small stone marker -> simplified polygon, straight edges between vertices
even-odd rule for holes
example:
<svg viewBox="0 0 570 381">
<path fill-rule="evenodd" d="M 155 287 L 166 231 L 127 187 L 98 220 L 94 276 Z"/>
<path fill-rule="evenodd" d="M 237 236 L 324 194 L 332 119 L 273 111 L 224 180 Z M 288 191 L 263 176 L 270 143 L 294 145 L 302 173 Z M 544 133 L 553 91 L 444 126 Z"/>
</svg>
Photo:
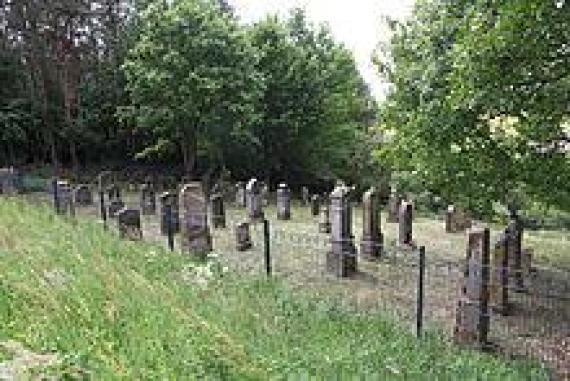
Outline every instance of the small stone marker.
<svg viewBox="0 0 570 381">
<path fill-rule="evenodd" d="M 472 224 L 471 220 L 465 211 L 453 205 L 449 205 L 446 212 L 445 227 L 446 232 L 451 233 L 463 232 L 467 229 L 471 228 Z"/>
<path fill-rule="evenodd" d="M 508 273 L 509 269 L 508 264 L 508 241 L 506 234 L 502 234 L 494 245 L 492 253 L 492 265 L 490 283 L 490 304 L 493 309 L 499 313 L 503 314 L 507 314 L 509 309 L 508 300 L 509 302 L 508 293 L 509 284 L 508 279 Z"/>
<path fill-rule="evenodd" d="M 356 249 L 354 245 L 354 238 L 352 234 L 352 212 L 350 203 L 348 197 L 349 189 L 345 186 L 336 186 L 330 196 L 331 204 L 331 249 L 326 256 L 326 263 L 327 271 L 339 277 L 349 277 L 357 272 L 357 260 Z"/>
<path fill-rule="evenodd" d="M 310 195 L 308 187 L 304 186 L 303 186 L 301 191 L 302 201 L 303 206 L 307 206 L 309 203 L 310 199 Z"/>
<path fill-rule="evenodd" d="M 182 211 L 181 242 L 181 246 L 183 251 L 201 258 L 205 258 L 206 254 L 212 250 L 212 240 L 208 225 L 206 196 L 205 196 L 200 182 L 190 182 L 184 186 L 180 192 L 180 200 Z"/>
<path fill-rule="evenodd" d="M 394 222 L 399 222 L 399 219 L 400 207 L 403 200 L 403 197 L 395 192 L 392 192 L 388 204 L 388 213 L 387 222 L 396 223 Z"/>
<path fill-rule="evenodd" d="M 330 212 L 330 207 L 328 202 L 325 202 L 321 207 L 319 218 L 319 232 L 324 233 L 331 233 Z"/>
<path fill-rule="evenodd" d="M 119 229 L 119 234 L 122 239 L 126 239 L 135 241 L 142 240 L 141 215 L 140 210 L 125 208 L 123 208 L 117 212 L 117 217 Z"/>
<path fill-rule="evenodd" d="M 522 291 L 525 289 L 522 265 L 522 247 L 523 229 L 522 224 L 519 218 L 516 215 L 510 222 L 506 230 L 506 234 L 508 241 L 508 254 L 509 276 L 514 282 L 514 291 Z"/>
<path fill-rule="evenodd" d="M 400 206 L 400 211 L 398 221 L 399 222 L 398 243 L 400 247 L 409 248 L 413 247 L 412 227 L 413 221 L 413 204 L 409 202 L 403 201 Z"/>
<path fill-rule="evenodd" d="M 254 178 L 248 182 L 246 187 L 247 205 L 248 216 L 251 222 L 255 222 L 262 221 L 264 218 L 261 196 L 261 190 L 259 182 Z"/>
<path fill-rule="evenodd" d="M 320 196 L 316 194 L 314 195 L 312 195 L 310 200 L 311 208 L 311 212 L 312 216 L 317 216 L 319 215 L 320 205 Z"/>
<path fill-rule="evenodd" d="M 489 330 L 489 253 L 490 237 L 488 228 L 483 229 L 479 228 L 477 229 L 471 229 L 468 234 L 467 256 L 457 309 L 454 337 L 457 343 L 481 348 L 488 344 L 487 338 Z"/>
<path fill-rule="evenodd" d="M 163 192 L 159 197 L 159 201 L 161 209 L 161 218 L 160 229 L 162 235 L 168 235 L 168 223 L 167 219 L 166 206 L 170 204 L 171 210 L 171 217 L 172 231 L 174 234 L 180 232 L 179 210 L 178 199 L 175 193 L 171 192 Z"/>
<path fill-rule="evenodd" d="M 363 232 L 361 242 L 361 252 L 362 256 L 372 260 L 377 259 L 381 256 L 383 247 L 383 236 L 381 232 L 380 213 L 380 196 L 376 188 L 372 187 L 363 195 L 362 204 L 363 202 Z"/>
<path fill-rule="evenodd" d="M 245 251 L 251 248 L 252 244 L 249 226 L 250 228 L 249 222 L 243 222 L 236 225 L 235 229 L 236 241 L 236 247 L 238 251 Z"/>
<path fill-rule="evenodd" d="M 108 216 L 111 218 L 115 218 L 120 210 L 124 208 L 125 206 L 124 202 L 119 198 L 115 198 L 110 201 L 108 207 Z"/>
<path fill-rule="evenodd" d="M 82 206 L 89 206 L 93 205 L 94 201 L 93 200 L 93 195 L 91 190 L 88 185 L 83 184 L 77 186 L 74 191 L 74 200 L 77 205 Z"/>
<path fill-rule="evenodd" d="M 242 207 L 240 208 L 246 207 L 246 194 L 245 183 L 243 182 L 238 182 L 236 185 L 236 198 L 235 202 L 237 207 Z"/>
<path fill-rule="evenodd" d="M 226 228 L 226 220 L 224 203 L 224 199 L 221 187 L 215 186 L 212 190 L 212 196 L 211 194 L 210 199 L 212 218 L 212 224 L 215 229 L 220 228 Z"/>
<path fill-rule="evenodd" d="M 290 220 L 291 216 L 290 206 L 291 202 L 291 195 L 289 187 L 284 183 L 279 183 L 277 191 L 277 218 L 280 220 Z"/>
<path fill-rule="evenodd" d="M 152 184 L 148 182 L 142 185 L 141 190 L 141 198 L 140 202 L 142 214 L 145 215 L 154 215 L 156 212 L 156 194 L 154 188 Z"/>
</svg>

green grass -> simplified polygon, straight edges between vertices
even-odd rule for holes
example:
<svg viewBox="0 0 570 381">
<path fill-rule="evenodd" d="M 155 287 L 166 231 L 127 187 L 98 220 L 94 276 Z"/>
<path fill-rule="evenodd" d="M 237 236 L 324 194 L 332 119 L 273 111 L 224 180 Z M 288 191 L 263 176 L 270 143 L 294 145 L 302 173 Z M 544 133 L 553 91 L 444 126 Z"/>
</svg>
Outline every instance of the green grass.
<svg viewBox="0 0 570 381">
<path fill-rule="evenodd" d="M 125 242 L 106 232 L 95 221 L 83 220 L 73 224 L 53 215 L 49 210 L 30 206 L 21 201 L 0 199 L 0 322 L 0 342 L 15 341 L 34 353 L 54 353 L 61 362 L 46 369 L 34 369 L 33 373 L 64 378 L 119 379 L 216 379 L 245 380 L 331 378 L 344 379 L 354 374 L 368 375 L 370 379 L 530 379 L 542 379 L 546 376 L 541 368 L 522 362 L 508 362 L 486 354 L 458 349 L 435 334 L 419 341 L 395 323 L 380 316 L 351 313 L 330 300 L 301 296 L 281 282 L 223 272 L 211 263 L 198 268 L 212 270 L 212 275 L 195 270 L 197 265 L 185 257 L 167 253 L 164 249 L 150 244 Z M 0 368 L 17 355 L 0 352 Z"/>
</svg>

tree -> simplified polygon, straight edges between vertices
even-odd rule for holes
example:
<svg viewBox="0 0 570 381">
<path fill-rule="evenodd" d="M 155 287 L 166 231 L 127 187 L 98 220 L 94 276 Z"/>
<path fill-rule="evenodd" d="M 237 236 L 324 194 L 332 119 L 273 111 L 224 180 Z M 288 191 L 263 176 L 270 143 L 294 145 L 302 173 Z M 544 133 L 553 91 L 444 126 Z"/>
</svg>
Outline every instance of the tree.
<svg viewBox="0 0 570 381">
<path fill-rule="evenodd" d="M 138 39 L 129 53 L 124 66 L 127 81 L 126 86 L 132 101 L 132 110 L 139 128 L 153 130 L 159 146 L 165 142 L 178 146 L 182 153 L 185 171 L 189 175 L 194 175 L 199 147 L 204 149 L 213 157 L 221 153 L 216 149 L 224 139 L 229 139 L 234 131 L 247 128 L 248 122 L 254 115 L 259 79 L 255 70 L 255 56 L 243 30 L 233 18 L 211 1 L 176 1 L 166 8 L 159 4 L 151 4 L 142 15 Z"/>
<path fill-rule="evenodd" d="M 410 20 L 402 25 L 391 21 L 394 33 L 389 49 L 389 55 L 378 59 L 379 70 L 394 86 L 383 108 L 383 122 L 394 135 L 390 148 L 381 150 L 380 155 L 394 164 L 398 170 L 414 171 L 426 188 L 482 214 L 490 214 L 495 201 L 512 207 L 522 195 L 570 210 L 570 166 L 568 154 L 560 147 L 568 138 L 567 122 L 569 117 L 570 83 L 570 3 L 533 0 L 487 1 L 441 1 L 419 1 Z"/>
</svg>

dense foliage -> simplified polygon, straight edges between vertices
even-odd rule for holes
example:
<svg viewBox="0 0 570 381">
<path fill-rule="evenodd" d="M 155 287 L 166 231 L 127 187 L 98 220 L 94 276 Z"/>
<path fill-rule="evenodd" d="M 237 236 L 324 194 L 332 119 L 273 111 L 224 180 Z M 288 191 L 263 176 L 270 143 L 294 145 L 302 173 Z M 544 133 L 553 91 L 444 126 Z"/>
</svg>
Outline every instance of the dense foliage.
<svg viewBox="0 0 570 381">
<path fill-rule="evenodd" d="M 570 208 L 570 159 L 568 155 L 570 98 L 570 3 L 562 1 L 522 0 L 502 1 L 477 0 L 473 1 L 422 1 L 417 4 L 412 19 L 402 24 L 392 22 L 394 36 L 389 47 L 389 54 L 379 59 L 380 69 L 394 86 L 383 111 L 383 125 L 392 137 L 391 144 L 380 151 L 380 157 L 388 159 L 401 171 L 412 173 L 416 183 L 442 196 L 448 201 L 462 204 L 475 211 L 490 212 L 492 202 L 515 206 L 528 197 L 566 209 Z"/>
</svg>

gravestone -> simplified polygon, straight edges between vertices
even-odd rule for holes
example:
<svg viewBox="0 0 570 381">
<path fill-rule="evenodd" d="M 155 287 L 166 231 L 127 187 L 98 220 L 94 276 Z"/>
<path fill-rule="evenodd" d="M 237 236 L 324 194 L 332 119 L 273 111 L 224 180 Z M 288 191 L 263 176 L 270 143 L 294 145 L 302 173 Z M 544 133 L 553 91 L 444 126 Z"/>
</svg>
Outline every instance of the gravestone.
<svg viewBox="0 0 570 381">
<path fill-rule="evenodd" d="M 509 305 L 508 290 L 509 286 L 508 275 L 508 245 L 509 241 L 505 233 L 503 233 L 494 244 L 492 252 L 492 263 L 490 283 L 490 304 L 493 309 L 499 313 L 503 314 L 507 314 L 509 309 Z"/>
<path fill-rule="evenodd" d="M 312 216 L 317 216 L 319 215 L 320 205 L 320 196 L 315 194 L 316 195 L 312 195 L 310 201 L 311 208 L 311 212 Z"/>
<path fill-rule="evenodd" d="M 261 196 L 261 192 L 260 183 L 254 178 L 248 182 L 246 188 L 247 204 L 247 208 L 248 216 L 251 222 L 255 222 L 262 221 L 264 218 Z"/>
<path fill-rule="evenodd" d="M 261 189 L 262 205 L 264 206 L 268 206 L 269 204 L 269 196 L 270 194 L 269 187 L 264 181 L 261 185 Z"/>
<path fill-rule="evenodd" d="M 246 194 L 245 183 L 243 182 L 238 182 L 236 185 L 236 198 L 235 202 L 237 207 L 242 207 L 240 208 L 246 207 Z"/>
<path fill-rule="evenodd" d="M 190 182 L 185 185 L 180 192 L 180 206 L 182 209 L 181 246 L 183 251 L 201 258 L 205 258 L 206 254 L 212 250 L 212 240 L 208 224 L 207 211 L 207 202 L 200 182 Z"/>
<path fill-rule="evenodd" d="M 457 343 L 481 348 L 488 344 L 487 340 L 489 329 L 489 253 L 490 237 L 488 228 L 479 228 L 475 229 L 471 229 L 468 233 L 467 258 L 460 290 L 460 294 L 456 314 L 456 322 L 454 332 L 454 338 Z"/>
<path fill-rule="evenodd" d="M 304 186 L 303 186 L 301 191 L 302 203 L 303 206 L 307 206 L 309 204 L 310 200 L 310 195 L 308 187 Z"/>
<path fill-rule="evenodd" d="M 154 215 L 156 212 L 156 194 L 153 185 L 150 183 L 146 183 L 141 186 L 141 198 L 140 202 L 141 210 L 143 215 Z"/>
<path fill-rule="evenodd" d="M 349 189 L 345 186 L 336 186 L 330 195 L 331 231 L 331 249 L 326 256 L 326 263 L 327 271 L 339 277 L 349 277 L 357 272 L 357 257 L 356 249 L 354 245 L 354 238 L 352 234 L 352 212 L 350 202 L 348 198 Z"/>
<path fill-rule="evenodd" d="M 523 229 L 522 224 L 519 218 L 516 216 L 510 221 L 506 230 L 506 234 L 508 241 L 508 254 L 509 276 L 512 280 L 514 284 L 513 290 L 517 291 L 524 291 L 525 287 L 522 265 L 522 247 Z"/>
<path fill-rule="evenodd" d="M 90 206 L 94 204 L 92 191 L 88 185 L 82 184 L 84 185 L 79 185 L 75 188 L 74 193 L 74 200 L 77 205 L 82 206 Z"/>
<path fill-rule="evenodd" d="M 392 192 L 388 204 L 388 211 L 387 222 L 394 223 L 399 222 L 399 219 L 400 207 L 403 200 L 403 197 L 395 192 Z"/>
<path fill-rule="evenodd" d="M 112 184 L 108 186 L 106 190 L 108 199 L 110 202 L 114 200 L 120 200 L 121 198 L 121 194 L 120 189 L 116 184 Z"/>
<path fill-rule="evenodd" d="M 66 181 L 60 180 L 56 182 L 57 186 L 57 199 L 56 212 L 59 214 L 64 215 L 68 214 L 73 216 L 75 214 L 72 191 L 71 185 Z"/>
<path fill-rule="evenodd" d="M 214 228 L 226 228 L 226 222 L 224 202 L 224 198 L 223 193 L 221 187 L 215 186 L 212 191 L 212 196 L 211 194 L 210 199 L 212 218 L 212 224 Z"/>
<path fill-rule="evenodd" d="M 319 218 L 319 232 L 324 233 L 331 233 L 330 212 L 329 202 L 325 202 L 321 207 Z"/>
<path fill-rule="evenodd" d="M 125 205 L 123 201 L 119 198 L 115 198 L 110 201 L 109 200 L 108 209 L 108 214 L 109 218 L 113 218 L 117 217 L 118 212 L 125 207 Z"/>
<path fill-rule="evenodd" d="M 172 231 L 174 234 L 180 232 L 179 209 L 178 198 L 176 194 L 172 192 L 163 192 L 159 197 L 160 207 L 161 211 L 160 230 L 162 235 L 168 235 L 168 223 L 166 210 L 167 210 L 166 206 L 169 205 L 171 209 L 171 221 Z"/>
<path fill-rule="evenodd" d="M 108 171 L 102 171 L 97 177 L 98 191 L 101 192 L 105 192 L 108 187 L 113 183 L 113 176 L 112 172 Z"/>
<path fill-rule="evenodd" d="M 531 275 L 532 269 L 532 261 L 534 254 L 534 250 L 531 248 L 523 248 L 522 251 L 521 258 L 521 262 L 523 279 L 529 279 L 527 278 Z"/>
<path fill-rule="evenodd" d="M 125 239 L 136 241 L 138 240 L 142 240 L 141 215 L 140 210 L 125 208 L 123 208 L 117 212 L 117 216 L 119 231 L 120 238 Z"/>
<path fill-rule="evenodd" d="M 400 205 L 400 210 L 398 220 L 399 224 L 398 239 L 398 246 L 405 248 L 409 248 L 413 247 L 413 239 L 412 235 L 413 231 L 412 227 L 413 221 L 413 204 L 409 202 L 403 201 Z"/>
<path fill-rule="evenodd" d="M 290 220 L 291 216 L 290 206 L 291 202 L 291 195 L 289 187 L 284 183 L 279 183 L 277 191 L 277 218 L 280 220 Z"/>
<path fill-rule="evenodd" d="M 236 241 L 236 247 L 238 251 L 246 251 L 252 247 L 252 243 L 250 233 L 250 227 L 249 222 L 243 222 L 236 225 L 235 229 Z"/>
<path fill-rule="evenodd" d="M 381 232 L 380 207 L 380 196 L 376 188 L 372 187 L 368 191 L 364 193 L 362 201 L 363 215 L 363 231 L 360 248 L 362 256 L 372 260 L 377 259 L 381 256 L 383 247 L 383 236 Z"/>
<path fill-rule="evenodd" d="M 0 168 L 0 194 L 7 195 L 14 195 L 18 193 L 20 187 L 21 177 L 20 173 L 12 167 L 8 168 Z"/>
<path fill-rule="evenodd" d="M 471 219 L 463 209 L 455 207 L 454 205 L 449 205 L 446 212 L 445 225 L 445 231 L 451 233 L 463 232 L 467 229 L 471 228 L 472 224 Z"/>
</svg>

